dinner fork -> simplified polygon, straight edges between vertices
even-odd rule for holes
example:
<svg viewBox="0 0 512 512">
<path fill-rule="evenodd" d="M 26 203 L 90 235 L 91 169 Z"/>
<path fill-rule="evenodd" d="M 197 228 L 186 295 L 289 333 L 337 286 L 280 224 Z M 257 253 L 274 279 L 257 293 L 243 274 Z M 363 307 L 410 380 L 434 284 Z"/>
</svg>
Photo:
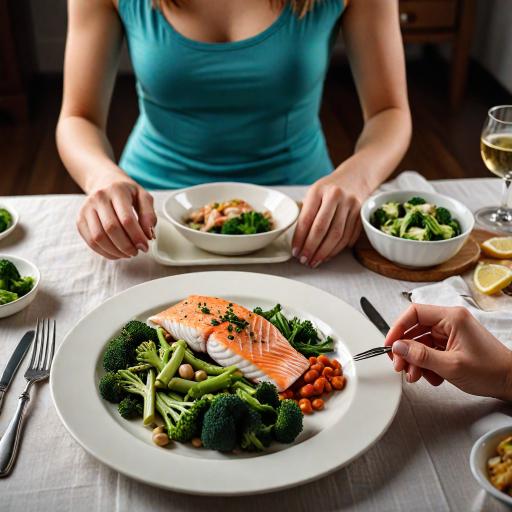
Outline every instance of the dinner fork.
<svg viewBox="0 0 512 512">
<path fill-rule="evenodd" d="M 358 361 L 374 357 L 391 352 L 392 348 L 391 346 L 382 346 L 384 347 L 379 347 L 373 348 L 355 355 L 353 358 L 354 361 Z"/>
<path fill-rule="evenodd" d="M 14 416 L 9 424 L 5 433 L 0 441 L 0 478 L 9 475 L 13 467 L 15 462 L 23 427 L 26 407 L 30 399 L 30 390 L 33 384 L 48 379 L 55 349 L 56 325 L 55 320 L 51 321 L 48 319 L 39 320 L 38 318 L 30 363 L 26 371 L 24 376 L 27 382 L 25 389 L 20 395 L 18 405 Z"/>
</svg>

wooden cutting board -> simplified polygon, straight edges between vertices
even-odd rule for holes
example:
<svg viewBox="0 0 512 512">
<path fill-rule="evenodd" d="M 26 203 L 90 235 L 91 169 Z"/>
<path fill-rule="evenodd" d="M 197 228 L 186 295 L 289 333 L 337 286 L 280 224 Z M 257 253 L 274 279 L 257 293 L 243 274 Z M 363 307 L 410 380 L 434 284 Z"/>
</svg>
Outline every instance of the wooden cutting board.
<svg viewBox="0 0 512 512">
<path fill-rule="evenodd" d="M 478 263 L 480 256 L 480 249 L 479 244 L 488 238 L 496 235 L 483 230 L 475 229 L 462 248 L 455 256 L 446 262 L 437 266 L 424 269 L 410 269 L 401 267 L 383 257 L 372 248 L 366 236 L 363 234 L 354 248 L 354 254 L 357 260 L 368 269 L 385 276 L 394 279 L 416 282 L 434 282 L 443 280 L 454 275 L 459 275 L 474 267 Z"/>
</svg>

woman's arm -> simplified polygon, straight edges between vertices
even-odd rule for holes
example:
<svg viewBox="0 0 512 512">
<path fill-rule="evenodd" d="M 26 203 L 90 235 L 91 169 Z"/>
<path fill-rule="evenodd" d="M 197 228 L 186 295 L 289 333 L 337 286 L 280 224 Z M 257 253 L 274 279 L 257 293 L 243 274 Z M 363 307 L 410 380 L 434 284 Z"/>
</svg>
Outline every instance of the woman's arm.
<svg viewBox="0 0 512 512">
<path fill-rule="evenodd" d="M 140 250 L 148 250 L 148 240 L 153 237 L 152 229 L 156 222 L 151 196 L 123 172 L 115 163 L 112 149 L 105 132 L 108 113 L 123 37 L 122 27 L 115 7 L 111 0 L 68 0 L 68 32 L 64 68 L 64 91 L 62 108 L 57 128 L 57 143 L 60 155 L 70 174 L 88 195 L 80 213 L 77 225 L 82 236 L 95 251 L 110 259 L 133 256 Z"/>
<path fill-rule="evenodd" d="M 364 117 L 364 127 L 356 145 L 354 154 L 335 169 L 332 174 L 316 182 L 308 191 L 293 241 L 294 253 L 303 263 L 314 267 L 331 258 L 348 245 L 353 245 L 360 233 L 359 211 L 361 204 L 395 169 L 408 147 L 411 133 L 411 123 L 407 95 L 404 54 L 399 24 L 398 2 L 387 0 L 351 0 L 342 19 L 342 30 Z"/>
</svg>

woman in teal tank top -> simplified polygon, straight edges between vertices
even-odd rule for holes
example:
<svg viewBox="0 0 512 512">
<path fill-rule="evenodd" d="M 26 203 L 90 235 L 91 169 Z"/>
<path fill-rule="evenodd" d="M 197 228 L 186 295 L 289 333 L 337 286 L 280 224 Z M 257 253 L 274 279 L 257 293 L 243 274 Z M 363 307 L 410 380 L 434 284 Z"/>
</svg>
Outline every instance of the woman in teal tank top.
<svg viewBox="0 0 512 512">
<path fill-rule="evenodd" d="M 405 152 L 411 132 L 396 2 L 374 0 L 320 0 L 158 0 L 69 0 L 69 28 L 66 54 L 64 100 L 56 138 L 66 168 L 88 194 L 78 220 L 79 232 L 93 249 L 107 258 L 129 257 L 147 249 L 156 219 L 149 190 L 176 188 L 214 181 L 240 181 L 269 185 L 305 184 L 309 187 L 293 241 L 294 255 L 313 268 L 355 242 L 360 230 L 358 213 L 361 202 L 391 173 Z M 344 162 L 331 162 L 319 119 L 323 84 L 335 38 L 341 25 L 366 123 L 353 156 Z M 104 128 L 122 40 L 126 39 L 136 78 L 140 113 L 118 165 L 114 161 Z"/>
</svg>

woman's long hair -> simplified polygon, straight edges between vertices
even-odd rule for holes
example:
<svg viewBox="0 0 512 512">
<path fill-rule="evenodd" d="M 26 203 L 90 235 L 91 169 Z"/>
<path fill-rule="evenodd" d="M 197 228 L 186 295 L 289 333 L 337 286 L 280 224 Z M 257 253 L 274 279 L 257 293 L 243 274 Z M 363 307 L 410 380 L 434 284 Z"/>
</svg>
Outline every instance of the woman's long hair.
<svg viewBox="0 0 512 512">
<path fill-rule="evenodd" d="M 303 17 L 308 11 L 312 10 L 315 5 L 322 0 L 270 0 L 271 4 L 275 2 L 282 4 L 290 4 L 293 10 L 299 17 Z M 156 8 L 161 8 L 162 4 L 170 5 L 171 4 L 178 5 L 178 3 L 185 0 L 152 0 L 153 4 Z"/>
</svg>

